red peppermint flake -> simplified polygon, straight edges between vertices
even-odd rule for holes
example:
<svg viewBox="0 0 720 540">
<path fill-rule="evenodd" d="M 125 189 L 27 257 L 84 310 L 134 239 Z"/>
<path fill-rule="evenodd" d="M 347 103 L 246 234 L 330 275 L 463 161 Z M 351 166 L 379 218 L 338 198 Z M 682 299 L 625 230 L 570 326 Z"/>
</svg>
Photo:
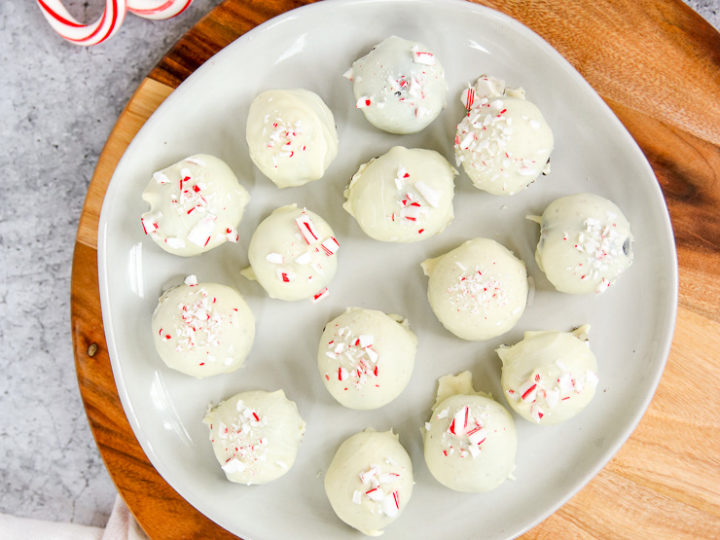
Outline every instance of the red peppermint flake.
<svg viewBox="0 0 720 540">
<path fill-rule="evenodd" d="M 423 228 L 422 228 L 418 230 L 418 234 L 422 234 L 423 233 L 425 229 Z"/>
<path fill-rule="evenodd" d="M 533 384 L 522 394 L 521 399 L 525 400 L 527 396 L 531 394 L 533 390 L 535 390 L 537 386 L 537 384 Z"/>
<path fill-rule="evenodd" d="M 313 302 L 317 302 L 321 300 L 326 297 L 329 293 L 327 286 L 320 291 L 313 296 Z"/>
<path fill-rule="evenodd" d="M 256 412 L 254 411 L 253 410 L 252 414 L 256 422 L 259 422 L 260 420 L 260 419 Z"/>
<path fill-rule="evenodd" d="M 471 109 L 474 102 L 475 96 L 475 92 L 474 88 L 469 88 L 468 91 L 465 105 L 467 110 Z"/>
<path fill-rule="evenodd" d="M 396 508 L 399 509 L 399 495 L 398 491 L 393 491 L 393 497 L 395 504 Z"/>
</svg>

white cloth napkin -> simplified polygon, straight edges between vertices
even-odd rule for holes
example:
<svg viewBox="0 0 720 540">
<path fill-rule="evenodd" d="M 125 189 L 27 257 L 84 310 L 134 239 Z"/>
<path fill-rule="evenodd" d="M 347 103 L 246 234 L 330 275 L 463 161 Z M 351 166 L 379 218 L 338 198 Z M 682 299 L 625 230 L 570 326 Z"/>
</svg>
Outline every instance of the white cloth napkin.
<svg viewBox="0 0 720 540">
<path fill-rule="evenodd" d="M 65 523 L 61 523 L 16 517 L 6 514 L 0 514 L 0 537 L 4 540 L 149 540 L 133 517 L 124 501 L 118 496 L 107 524 L 105 528 L 94 527 Z"/>
</svg>

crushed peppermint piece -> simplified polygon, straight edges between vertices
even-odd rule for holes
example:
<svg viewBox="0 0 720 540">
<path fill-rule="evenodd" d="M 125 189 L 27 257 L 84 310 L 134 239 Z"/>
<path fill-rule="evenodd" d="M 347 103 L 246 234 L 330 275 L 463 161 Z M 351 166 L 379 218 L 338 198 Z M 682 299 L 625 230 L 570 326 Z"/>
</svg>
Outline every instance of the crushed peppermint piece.
<svg viewBox="0 0 720 540">
<path fill-rule="evenodd" d="M 436 62 L 434 54 L 428 51 L 424 51 L 420 50 L 418 46 L 414 45 L 412 48 L 413 60 L 416 63 L 426 65 L 434 65 Z"/>
<path fill-rule="evenodd" d="M 304 212 L 302 212 L 301 215 L 296 218 L 296 222 L 301 234 L 308 245 L 319 240 L 316 229 L 312 221 L 308 215 Z"/>
<path fill-rule="evenodd" d="M 168 237 L 163 240 L 171 249 L 181 249 L 186 247 L 185 241 L 183 239 L 174 237 Z"/>
<path fill-rule="evenodd" d="M 331 256 L 337 252 L 339 248 L 339 244 L 335 238 L 331 236 L 324 240 L 320 245 L 324 254 L 328 256 Z"/>
<path fill-rule="evenodd" d="M 483 444 L 487 439 L 488 433 L 484 426 L 483 421 L 487 414 L 485 410 L 477 411 L 466 405 L 456 411 L 442 436 L 443 449 L 441 453 L 445 456 L 457 455 L 462 458 L 469 456 L 474 459 L 481 453 Z M 449 411 L 446 409 L 441 412 L 444 418 L 449 417 Z M 435 416 L 441 418 L 440 413 Z"/>
<path fill-rule="evenodd" d="M 329 291 L 327 287 L 324 287 L 324 288 L 314 295 L 312 299 L 313 303 L 317 303 L 325 298 L 329 295 Z"/>
<path fill-rule="evenodd" d="M 211 214 L 207 214 L 191 228 L 187 236 L 188 241 L 198 246 L 203 247 L 207 246 L 211 239 L 215 226 L 216 216 Z"/>
<path fill-rule="evenodd" d="M 191 274 L 186 277 L 184 281 L 185 285 L 190 286 L 194 286 L 198 285 L 198 280 L 196 275 L 192 274 Z"/>
<path fill-rule="evenodd" d="M 357 100 L 356 104 L 356 108 L 363 108 L 370 107 L 372 103 L 371 98 L 370 98 L 366 96 L 362 96 Z"/>
<path fill-rule="evenodd" d="M 169 184 L 170 180 L 162 171 L 158 171 L 153 173 L 153 179 L 159 184 Z"/>
<path fill-rule="evenodd" d="M 399 491 L 395 489 L 395 484 L 401 477 L 400 473 L 393 471 L 386 473 L 382 473 L 377 465 L 371 465 L 367 470 L 360 472 L 358 476 L 363 485 L 362 489 L 354 490 L 352 500 L 353 504 L 362 504 L 363 497 L 375 505 L 371 512 L 378 514 L 384 514 L 391 518 L 398 514 L 400 507 L 400 498 Z M 390 466 L 394 467 L 397 465 L 386 460 Z"/>
<path fill-rule="evenodd" d="M 489 305 L 495 304 L 501 306 L 506 305 L 508 301 L 501 282 L 489 276 L 487 271 L 477 266 L 470 272 L 464 270 L 458 275 L 455 285 L 448 288 L 449 298 L 450 303 L 459 311 L 476 314 L 480 313 L 485 314 Z M 457 262 L 459 268 L 461 263 Z"/>
<path fill-rule="evenodd" d="M 247 407 L 240 399 L 236 404 L 236 408 L 239 413 L 231 423 L 227 425 L 221 422 L 216 426 L 210 425 L 210 438 L 215 444 L 219 443 L 222 448 L 224 455 L 228 456 L 222 468 L 227 474 L 240 473 L 257 462 L 266 460 L 268 441 L 262 434 L 259 429 L 267 425 L 267 419 L 255 410 Z M 277 465 L 287 469 L 286 463 L 278 461 Z"/>
<path fill-rule="evenodd" d="M 438 208 L 437 207 L 439 203 L 439 198 L 437 192 L 425 184 L 421 181 L 417 181 L 414 185 L 417 190 L 427 203 L 434 208 Z"/>
<path fill-rule="evenodd" d="M 352 67 L 350 68 L 344 72 L 342 76 L 347 79 L 351 81 L 352 81 L 354 76 Z"/>
<path fill-rule="evenodd" d="M 276 264 L 282 264 L 284 263 L 284 259 L 283 255 L 278 253 L 273 252 L 266 255 L 266 260 L 271 263 Z"/>
<path fill-rule="evenodd" d="M 360 388 L 372 378 L 376 383 L 380 370 L 378 365 L 379 355 L 373 347 L 375 341 L 373 336 L 368 334 L 355 335 L 348 327 L 341 327 L 336 330 L 335 334 L 328 345 L 332 345 L 325 355 L 338 362 L 338 370 L 342 370 L 350 377 L 355 388 Z M 337 379 L 343 381 L 345 377 Z"/>
<path fill-rule="evenodd" d="M 159 226 L 159 221 L 163 216 L 162 212 L 156 211 L 158 212 L 144 214 L 141 218 L 141 224 L 146 235 L 156 233 Z"/>
</svg>

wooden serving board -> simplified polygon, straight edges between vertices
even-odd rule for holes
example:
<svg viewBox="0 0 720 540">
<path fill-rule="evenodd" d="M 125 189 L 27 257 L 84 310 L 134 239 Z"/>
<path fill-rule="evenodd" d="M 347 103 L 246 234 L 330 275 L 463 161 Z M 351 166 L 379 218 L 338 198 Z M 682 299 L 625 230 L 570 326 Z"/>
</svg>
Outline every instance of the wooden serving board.
<svg viewBox="0 0 720 540">
<path fill-rule="evenodd" d="M 673 344 L 666 369 L 650 408 L 633 434 L 609 465 L 557 512 L 524 536 L 528 538 L 720 538 L 720 257 L 720 34 L 679 0 L 551 0 L 517 1 L 485 0 L 480 2 L 510 15 L 541 35 L 572 63 L 609 104 L 645 152 L 659 180 L 671 214 L 677 244 L 680 273 L 679 309 Z M 121 407 L 107 352 L 99 302 L 97 260 L 97 227 L 101 205 L 114 168 L 136 132 L 171 91 L 212 55 L 261 22 L 306 2 L 298 0 L 226 0 L 196 25 L 170 51 L 143 82 L 124 110 L 103 150 L 90 186 L 78 229 L 72 272 L 71 317 L 77 375 L 84 404 L 97 445 L 115 484 L 144 530 L 154 539 L 236 538 L 190 506 L 159 476 L 139 446 Z"/>
</svg>

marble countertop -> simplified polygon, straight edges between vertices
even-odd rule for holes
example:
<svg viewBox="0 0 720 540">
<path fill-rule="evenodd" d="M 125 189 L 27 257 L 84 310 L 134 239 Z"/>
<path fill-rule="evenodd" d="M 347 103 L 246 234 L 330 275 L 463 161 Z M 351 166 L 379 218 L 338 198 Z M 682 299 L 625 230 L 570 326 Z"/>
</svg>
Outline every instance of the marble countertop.
<svg viewBox="0 0 720 540">
<path fill-rule="evenodd" d="M 137 86 L 168 48 L 220 0 L 195 0 L 186 12 L 171 21 L 153 22 L 129 15 L 119 33 L 110 41 L 88 49 L 65 43 L 50 30 L 34 1 L 0 1 L 0 145 L 4 148 L 0 162 L 0 180 L 4 201 L 0 211 L 0 360 L 4 369 L 0 391 L 0 512 L 32 518 L 104 526 L 117 493 L 104 467 L 87 424 L 76 382 L 69 321 L 69 294 L 72 253 L 77 224 L 90 178 L 103 146 L 119 114 Z M 104 3 L 97 1 L 64 0 L 67 7 L 80 21 L 96 20 Z M 720 0 L 686 0 L 717 28 L 720 28 Z"/>
</svg>

